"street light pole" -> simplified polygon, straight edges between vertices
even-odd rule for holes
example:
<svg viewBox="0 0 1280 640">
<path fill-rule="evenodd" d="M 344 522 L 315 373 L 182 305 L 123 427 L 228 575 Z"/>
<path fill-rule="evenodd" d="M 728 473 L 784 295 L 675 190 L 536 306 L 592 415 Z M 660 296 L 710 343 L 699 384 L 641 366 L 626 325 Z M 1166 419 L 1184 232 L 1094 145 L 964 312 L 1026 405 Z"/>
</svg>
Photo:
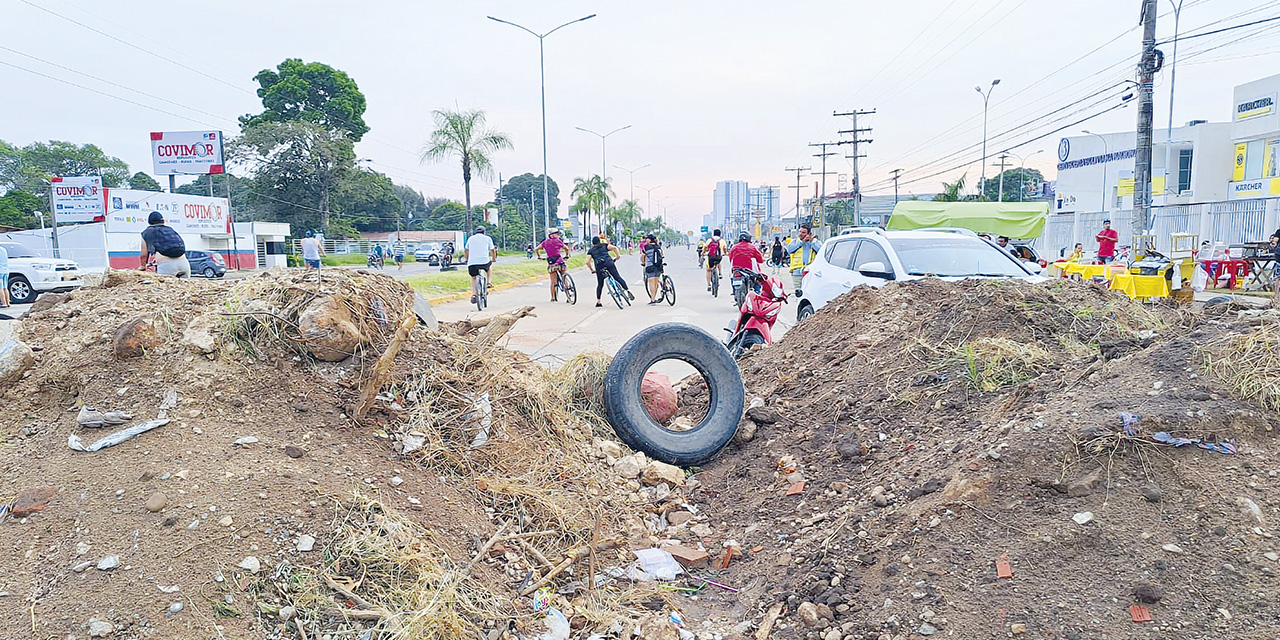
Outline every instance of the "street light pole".
<svg viewBox="0 0 1280 640">
<path fill-rule="evenodd" d="M 1175 22 L 1172 55 L 1170 63 L 1170 80 L 1169 109 L 1166 144 L 1164 203 L 1169 204 L 1170 184 L 1171 178 L 1180 173 L 1180 166 L 1175 170 L 1171 167 L 1172 159 L 1172 130 L 1174 118 L 1174 90 L 1176 78 L 1176 67 L 1179 27 L 1180 14 L 1182 0 L 1169 0 L 1174 7 Z"/>
<path fill-rule="evenodd" d="M 1085 134 L 1097 137 L 1102 141 L 1103 147 L 1103 162 L 1099 163 L 1102 170 L 1102 183 L 1101 206 L 1101 212 L 1106 213 L 1109 209 L 1109 198 L 1106 189 L 1107 184 L 1106 173 L 1107 153 L 1108 155 L 1106 140 L 1102 135 L 1091 132 L 1087 130 L 1081 130 Z"/>
<path fill-rule="evenodd" d="M 630 183 L 631 187 L 630 194 L 630 199 L 634 201 L 634 173 L 644 168 L 651 166 L 651 164 L 646 164 L 634 169 L 628 169 L 618 165 L 614 165 L 615 168 L 618 168 L 629 172 L 630 176 Z"/>
<path fill-rule="evenodd" d="M 1000 83 L 1000 79 L 995 79 L 985 92 L 980 86 L 974 89 L 984 97 L 983 132 L 982 157 L 981 164 L 981 176 L 978 188 L 979 195 L 985 192 L 985 173 L 987 154 L 987 116 L 990 96 L 995 86 Z"/>
<path fill-rule="evenodd" d="M 659 186 L 651 187 L 647 188 L 642 186 L 640 188 L 646 192 L 648 205 L 646 208 L 646 212 L 652 212 L 652 197 L 651 193 L 655 190 L 659 189 L 664 185 L 657 185 Z"/>
<path fill-rule="evenodd" d="M 1019 195 L 1018 202 L 1022 202 L 1024 200 L 1025 192 L 1025 159 L 1033 156 L 1039 153 L 1044 153 L 1043 149 L 1026 154 L 1025 156 L 1009 153 L 1019 159 L 1019 167 L 1020 171 L 1019 180 Z"/>
<path fill-rule="evenodd" d="M 543 34 L 539 34 L 527 28 L 517 24 L 490 16 L 488 18 L 495 21 L 519 28 L 537 37 L 539 41 L 540 64 L 541 102 L 543 154 L 544 168 L 543 176 L 544 206 L 544 221 L 547 228 L 551 227 L 550 222 L 547 156 L 546 113 L 545 100 L 545 63 L 543 41 L 545 37 L 566 26 L 593 18 L 596 14 L 591 15 L 563 24 Z M 535 217 L 531 213 L 531 220 Z"/>
<path fill-rule="evenodd" d="M 602 189 L 607 188 L 607 176 L 605 167 L 607 166 L 606 157 L 606 141 L 609 136 L 620 131 L 630 128 L 632 125 L 629 124 L 604 134 L 580 127 L 574 127 L 577 129 L 600 137 L 602 142 Z M 603 214 L 602 210 L 598 212 L 598 223 Z"/>
</svg>

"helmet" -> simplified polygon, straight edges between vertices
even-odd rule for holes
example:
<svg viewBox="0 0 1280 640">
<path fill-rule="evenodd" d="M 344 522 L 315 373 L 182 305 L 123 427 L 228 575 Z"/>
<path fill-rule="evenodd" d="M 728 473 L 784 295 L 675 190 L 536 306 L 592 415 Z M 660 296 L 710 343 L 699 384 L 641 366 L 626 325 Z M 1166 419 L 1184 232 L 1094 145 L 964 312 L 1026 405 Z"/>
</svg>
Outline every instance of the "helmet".
<svg viewBox="0 0 1280 640">
<path fill-rule="evenodd" d="M 162 224 L 164 221 L 163 217 L 161 213 L 157 211 L 152 211 L 148 217 L 148 225 Z"/>
<path fill-rule="evenodd" d="M 305 233 L 305 237 L 309 238 L 314 237 L 315 233 L 311 230 L 307 230 Z M 154 214 L 157 215 L 159 214 Z"/>
<path fill-rule="evenodd" d="M 481 225 L 477 225 L 479 226 L 476 226 L 474 232 L 477 234 L 484 234 L 485 232 L 485 227 Z"/>
<path fill-rule="evenodd" d="M 739 242 L 745 242 L 750 241 L 750 235 L 746 232 L 740 232 L 738 239 Z"/>
</svg>

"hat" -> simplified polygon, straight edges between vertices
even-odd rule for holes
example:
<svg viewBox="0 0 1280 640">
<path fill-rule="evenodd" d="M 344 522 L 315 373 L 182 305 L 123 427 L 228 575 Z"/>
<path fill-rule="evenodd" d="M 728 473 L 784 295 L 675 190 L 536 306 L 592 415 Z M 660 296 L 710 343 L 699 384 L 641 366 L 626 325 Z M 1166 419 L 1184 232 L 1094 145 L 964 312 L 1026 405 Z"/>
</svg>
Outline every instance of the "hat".
<svg viewBox="0 0 1280 640">
<path fill-rule="evenodd" d="M 474 230 L 476 234 L 484 234 L 485 232 L 485 227 L 481 225 L 477 225 Z"/>
<path fill-rule="evenodd" d="M 305 233 L 305 237 L 309 238 L 314 237 L 314 232 L 311 230 L 307 230 Z"/>
<path fill-rule="evenodd" d="M 556 227 L 552 227 L 548 229 L 548 234 L 558 234 L 562 233 L 560 229 Z"/>
<path fill-rule="evenodd" d="M 1108 218 L 1109 219 L 1105 219 L 1101 222 L 1106 223 L 1111 223 L 1112 221 Z"/>
<path fill-rule="evenodd" d="M 161 213 L 157 211 L 152 211 L 148 217 L 148 225 L 162 224 L 165 221 Z"/>
</svg>

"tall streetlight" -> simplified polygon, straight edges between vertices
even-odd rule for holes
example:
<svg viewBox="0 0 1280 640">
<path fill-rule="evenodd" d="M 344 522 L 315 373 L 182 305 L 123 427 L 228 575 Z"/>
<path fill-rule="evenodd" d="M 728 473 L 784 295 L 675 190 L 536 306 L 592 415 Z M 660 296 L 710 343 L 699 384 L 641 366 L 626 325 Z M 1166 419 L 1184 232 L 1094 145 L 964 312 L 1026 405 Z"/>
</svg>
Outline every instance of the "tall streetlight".
<svg viewBox="0 0 1280 640">
<path fill-rule="evenodd" d="M 1097 137 L 1101 140 L 1103 147 L 1103 160 L 1100 164 L 1102 171 L 1101 211 L 1105 213 L 1109 210 L 1108 194 L 1106 189 L 1107 183 L 1106 177 L 1107 149 L 1106 139 L 1102 135 L 1091 132 L 1087 130 L 1082 130 L 1082 133 Z"/>
<path fill-rule="evenodd" d="M 647 203 L 646 212 L 652 212 L 652 191 L 660 189 L 664 185 L 660 185 L 653 187 L 645 187 L 641 186 L 640 188 L 646 192 L 647 198 Z"/>
<path fill-rule="evenodd" d="M 1164 192 L 1166 205 L 1169 201 L 1171 177 L 1177 176 L 1180 172 L 1180 165 L 1176 171 L 1171 167 L 1172 161 L 1172 131 L 1174 116 L 1174 89 L 1176 77 L 1176 67 L 1180 12 L 1183 0 L 1169 0 L 1174 7 L 1175 23 L 1172 54 L 1170 62 L 1170 82 L 1169 111 L 1166 142 L 1165 179 Z"/>
<path fill-rule="evenodd" d="M 539 38 L 541 94 L 542 132 L 544 171 L 543 175 L 544 199 L 544 220 L 546 228 L 550 228 L 549 195 L 547 157 L 546 115 L 545 100 L 545 60 L 543 46 L 543 38 L 566 26 L 593 18 L 596 14 L 591 15 L 563 24 L 543 34 L 539 34 L 523 26 L 488 15 L 491 20 L 519 28 Z"/>
<path fill-rule="evenodd" d="M 981 170 L 981 176 L 978 188 L 980 194 L 984 192 L 985 188 L 985 174 L 987 154 L 987 116 L 990 96 L 995 86 L 1000 83 L 1000 79 L 995 79 L 984 93 L 981 86 L 975 87 L 975 90 L 983 96 L 984 100 L 983 131 L 983 136 Z"/>
<path fill-rule="evenodd" d="M 1025 159 L 1033 156 L 1039 153 L 1043 153 L 1044 149 L 1041 149 L 1022 156 L 1008 152 L 1005 152 L 1019 159 L 1020 176 L 1019 185 L 1019 196 L 1018 201 L 1022 203 L 1025 193 Z"/>
<path fill-rule="evenodd" d="M 632 125 L 629 124 L 613 130 L 605 134 L 601 134 L 595 131 L 579 127 L 574 127 L 578 130 L 592 134 L 601 138 L 602 144 L 602 189 L 607 185 L 607 178 L 605 166 L 607 166 L 606 157 L 606 141 L 609 136 L 620 131 L 630 128 Z M 599 211 L 598 218 L 602 215 L 604 211 Z"/>
<path fill-rule="evenodd" d="M 618 165 L 612 165 L 616 168 L 626 171 L 630 174 L 630 199 L 634 201 L 634 173 L 644 168 L 650 167 L 652 164 L 646 164 L 633 169 L 628 169 Z"/>
</svg>

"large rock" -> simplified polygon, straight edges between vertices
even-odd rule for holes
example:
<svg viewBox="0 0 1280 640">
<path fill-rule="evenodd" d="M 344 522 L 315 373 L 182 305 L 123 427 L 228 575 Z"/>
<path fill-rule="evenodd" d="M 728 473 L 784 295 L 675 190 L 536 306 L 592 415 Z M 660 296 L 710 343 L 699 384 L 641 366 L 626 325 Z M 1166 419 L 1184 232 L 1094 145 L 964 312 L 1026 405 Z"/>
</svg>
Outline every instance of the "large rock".
<svg viewBox="0 0 1280 640">
<path fill-rule="evenodd" d="M 677 396 L 669 377 L 659 372 L 651 371 L 644 374 L 641 383 L 641 393 L 646 410 L 653 419 L 660 424 L 667 424 L 675 414 L 677 409 Z"/>
<path fill-rule="evenodd" d="M 113 337 L 113 350 L 117 357 L 124 358 L 139 357 L 159 346 L 161 342 L 158 332 L 152 320 L 144 316 L 127 321 L 117 329 Z"/>
<path fill-rule="evenodd" d="M 637 640 L 680 640 L 679 628 L 671 622 L 668 614 L 660 613 L 648 617 L 640 621 L 635 636 Z"/>
<path fill-rule="evenodd" d="M 631 455 L 619 458 L 613 467 L 614 471 L 621 477 L 625 479 L 633 479 L 640 475 L 644 468 L 645 460 L 645 455 L 639 451 Z"/>
<path fill-rule="evenodd" d="M 365 339 L 355 322 L 350 310 L 342 301 L 331 296 L 313 302 L 299 315 L 297 324 L 299 335 L 296 340 L 304 345 L 311 354 L 319 360 L 334 362 L 341 361 L 352 355 Z"/>
<path fill-rule="evenodd" d="M 192 319 L 184 330 L 181 340 L 184 345 L 202 354 L 207 354 L 216 351 L 218 347 L 217 328 L 217 322 L 213 315 L 203 314 Z"/>
<path fill-rule="evenodd" d="M 69 299 L 70 293 L 64 294 L 46 293 L 39 296 L 36 301 L 32 304 L 28 312 L 30 314 L 35 314 L 49 309 Z"/>
<path fill-rule="evenodd" d="M 9 383 L 20 379 L 23 374 L 35 364 L 35 355 L 31 348 L 21 341 L 13 338 L 5 340 L 0 340 L 0 384 Z"/>
<path fill-rule="evenodd" d="M 679 467 L 651 459 L 641 472 L 642 480 L 645 484 L 656 485 L 664 482 L 673 487 L 684 486 L 686 478 L 684 471 Z"/>
</svg>

